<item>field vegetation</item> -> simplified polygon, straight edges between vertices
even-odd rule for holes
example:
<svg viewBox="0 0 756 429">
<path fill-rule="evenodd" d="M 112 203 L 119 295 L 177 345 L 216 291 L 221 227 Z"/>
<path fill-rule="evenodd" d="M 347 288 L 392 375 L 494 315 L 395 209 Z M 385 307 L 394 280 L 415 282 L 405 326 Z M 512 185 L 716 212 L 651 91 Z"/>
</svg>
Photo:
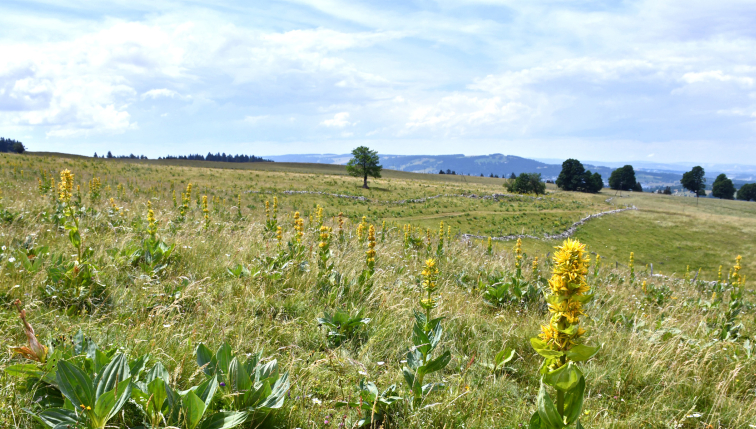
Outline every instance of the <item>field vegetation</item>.
<svg viewBox="0 0 756 429">
<path fill-rule="evenodd" d="M 508 195 L 501 179 L 385 171 L 366 188 L 338 166 L 267 163 L 234 164 L 180 160 L 106 160 L 59 156 L 0 154 L 0 331 L 10 347 L 0 361 L 0 427 L 38 427 L 325 428 L 351 427 L 430 428 L 473 427 L 489 428 L 562 427 L 544 417 L 547 390 L 556 402 L 551 406 L 572 424 L 584 427 L 737 428 L 756 426 L 756 367 L 752 281 L 756 204 L 603 190 L 596 194 L 564 192 L 548 187 L 544 196 Z M 578 228 L 573 237 L 588 247 L 569 243 L 553 258 L 563 240 L 460 240 L 461 233 L 485 236 L 558 234 L 587 215 L 633 206 L 637 209 L 593 219 Z M 574 382 L 541 380 L 541 367 L 575 370 Z M 576 343 L 556 346 L 547 328 L 572 330 Z M 553 312 L 557 294 L 584 312 Z M 575 276 L 564 271 L 560 260 L 578 254 Z M 572 283 L 578 288 L 564 293 L 555 285 Z"/>
</svg>

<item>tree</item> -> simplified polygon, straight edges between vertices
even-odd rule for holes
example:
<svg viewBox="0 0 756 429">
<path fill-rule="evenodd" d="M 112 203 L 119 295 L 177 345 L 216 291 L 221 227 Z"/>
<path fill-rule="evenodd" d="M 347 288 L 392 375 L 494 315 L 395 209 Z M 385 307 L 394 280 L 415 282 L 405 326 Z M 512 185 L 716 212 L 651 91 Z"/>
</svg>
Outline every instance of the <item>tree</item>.
<svg viewBox="0 0 756 429">
<path fill-rule="evenodd" d="M 521 173 L 514 181 L 510 180 L 507 186 L 508 191 L 523 194 L 535 193 L 536 195 L 541 194 L 545 194 L 545 183 L 541 181 L 541 173 Z"/>
<path fill-rule="evenodd" d="M 509 178 L 512 179 L 516 179 L 517 177 L 514 172 L 512 172 Z"/>
<path fill-rule="evenodd" d="M 446 174 L 444 171 L 444 170 L 441 169 L 438 174 Z"/>
<path fill-rule="evenodd" d="M 732 200 L 734 198 L 735 190 L 733 183 L 725 174 L 719 174 L 715 180 L 712 185 L 712 195 L 717 198 L 724 199 L 728 199 Z"/>
<path fill-rule="evenodd" d="M 627 191 L 631 190 L 636 191 L 642 191 L 642 187 L 636 180 L 634 169 L 631 165 L 624 165 L 626 166 L 613 170 L 609 179 L 609 185 L 611 189 L 623 191 Z"/>
<path fill-rule="evenodd" d="M 705 184 L 706 180 L 704 176 L 705 172 L 703 168 L 699 166 L 694 166 L 692 170 L 683 174 L 681 181 L 682 186 L 686 189 L 696 194 L 696 199 L 701 195 L 706 195 L 705 190 Z"/>
<path fill-rule="evenodd" d="M 737 199 L 745 201 L 756 201 L 756 183 L 749 184 L 745 184 L 741 186 L 737 193 Z"/>
<path fill-rule="evenodd" d="M 108 151 L 107 155 L 105 156 L 109 159 L 114 158 L 111 152 L 112 151 Z"/>
<path fill-rule="evenodd" d="M 569 159 L 563 162 L 561 171 L 556 181 L 557 186 L 563 190 L 595 193 L 599 191 L 603 188 L 603 179 L 599 173 L 591 173 L 589 169 L 587 172 L 581 162 L 575 159 Z"/>
<path fill-rule="evenodd" d="M 379 157 L 376 151 L 371 150 L 365 146 L 360 146 L 352 151 L 353 158 L 347 163 L 346 168 L 349 175 L 356 177 L 364 177 L 363 188 L 368 189 L 368 184 L 367 180 L 369 176 L 380 179 L 382 167 L 379 163 Z"/>
</svg>

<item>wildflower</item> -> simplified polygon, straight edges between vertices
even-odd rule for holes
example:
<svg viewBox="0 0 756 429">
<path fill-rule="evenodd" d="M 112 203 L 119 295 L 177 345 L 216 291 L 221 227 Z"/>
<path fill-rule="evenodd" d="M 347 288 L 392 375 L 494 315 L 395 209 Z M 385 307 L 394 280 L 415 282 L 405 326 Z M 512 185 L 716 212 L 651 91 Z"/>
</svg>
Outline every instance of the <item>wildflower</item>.
<svg viewBox="0 0 756 429">
<path fill-rule="evenodd" d="M 303 234 L 304 224 L 304 220 L 300 217 L 300 213 L 297 211 L 294 215 L 294 228 L 296 232 L 296 238 L 297 242 L 301 244 L 304 233 Z"/>
<path fill-rule="evenodd" d="M 368 232 L 368 249 L 366 252 L 366 264 L 370 273 L 373 274 L 375 269 L 375 258 L 376 252 L 374 248 L 376 244 L 375 231 L 375 227 L 370 224 Z"/>
<path fill-rule="evenodd" d="M 635 279 L 634 264 L 634 252 L 631 252 L 630 255 L 629 265 L 630 271 L 630 280 L 631 284 L 633 283 Z"/>
<path fill-rule="evenodd" d="M 74 176 L 68 169 L 61 171 L 60 175 L 61 181 L 58 186 L 59 190 L 59 200 L 64 203 L 70 202 L 72 195 Z"/>
<path fill-rule="evenodd" d="M 731 276 L 731 283 L 738 284 L 740 284 L 740 276 L 739 272 L 742 268 L 741 263 L 742 258 L 740 254 L 736 258 L 736 263 L 734 267 L 733 268 L 733 272 Z"/>
<path fill-rule="evenodd" d="M 205 226 L 205 230 L 207 230 L 209 226 L 209 213 L 207 201 L 207 196 L 205 195 L 203 196 L 202 197 L 202 209 L 204 216 Z"/>
<path fill-rule="evenodd" d="M 152 209 L 150 207 L 148 210 L 148 214 L 147 216 L 149 225 L 148 226 L 148 232 L 153 239 L 154 241 L 157 230 L 157 223 Z"/>
<path fill-rule="evenodd" d="M 283 236 L 282 235 L 282 227 L 277 225 L 276 238 L 278 242 L 278 246 L 280 247 L 282 240 Z"/>
<path fill-rule="evenodd" d="M 515 247 L 515 267 L 519 273 L 521 269 L 522 253 L 522 243 L 520 238 L 518 238 Z"/>
<path fill-rule="evenodd" d="M 539 269 L 539 265 L 538 257 L 535 257 L 532 263 L 532 275 L 533 279 L 539 278 L 538 277 Z"/>
<path fill-rule="evenodd" d="M 492 246 L 492 237 L 489 236 L 487 242 L 487 248 L 486 252 L 488 255 L 492 255 L 493 251 Z"/>
<path fill-rule="evenodd" d="M 367 226 L 366 220 L 366 216 L 363 216 L 361 221 L 358 225 L 357 232 L 357 237 L 359 242 L 363 242 L 364 240 L 364 233 Z"/>
<path fill-rule="evenodd" d="M 339 239 L 342 239 L 343 237 L 343 228 L 344 222 L 343 213 L 341 212 L 340 211 L 338 215 L 339 235 Z"/>
</svg>

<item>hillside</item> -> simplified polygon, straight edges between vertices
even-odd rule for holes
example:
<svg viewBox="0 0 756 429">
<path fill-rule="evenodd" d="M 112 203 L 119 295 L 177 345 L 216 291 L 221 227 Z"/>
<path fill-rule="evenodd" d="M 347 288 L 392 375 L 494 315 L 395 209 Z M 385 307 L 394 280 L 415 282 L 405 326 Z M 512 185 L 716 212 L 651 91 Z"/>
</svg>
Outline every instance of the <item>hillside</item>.
<svg viewBox="0 0 756 429">
<path fill-rule="evenodd" d="M 51 355 L 44 366 L 27 355 L 6 353 L 0 364 L 0 427 L 40 428 L 30 413 L 73 419 L 71 409 L 48 411 L 64 404 L 66 373 L 99 385 L 103 377 L 119 377 L 121 408 L 109 418 L 108 427 L 139 427 L 152 415 L 156 426 L 191 427 L 183 416 L 201 409 L 202 429 L 238 418 L 242 429 L 367 427 L 364 418 L 377 419 L 384 429 L 526 428 L 539 400 L 541 357 L 530 342 L 552 318 L 543 295 L 552 293 L 548 280 L 556 271 L 555 249 L 567 235 L 587 245 L 588 263 L 575 272 L 587 285 L 579 317 L 585 344 L 598 347 L 588 362 L 575 359 L 585 383 L 579 416 L 583 427 L 741 428 L 756 423 L 755 374 L 753 305 L 756 301 L 751 279 L 756 269 L 756 203 L 634 193 L 581 194 L 561 191 L 549 184 L 546 196 L 506 195 L 500 179 L 388 171 L 367 190 L 337 165 L 284 163 L 241 164 L 175 160 L 96 160 L 88 158 L 0 154 L 0 245 L 0 332 L 11 347 L 28 344 L 14 301 Z M 429 355 L 423 390 L 412 389 L 407 380 L 417 373 L 416 350 Z M 149 400 L 166 396 L 174 398 L 150 412 Z M 436 325 L 414 324 L 429 314 Z M 102 400 L 96 412 L 117 402 Z"/>
</svg>

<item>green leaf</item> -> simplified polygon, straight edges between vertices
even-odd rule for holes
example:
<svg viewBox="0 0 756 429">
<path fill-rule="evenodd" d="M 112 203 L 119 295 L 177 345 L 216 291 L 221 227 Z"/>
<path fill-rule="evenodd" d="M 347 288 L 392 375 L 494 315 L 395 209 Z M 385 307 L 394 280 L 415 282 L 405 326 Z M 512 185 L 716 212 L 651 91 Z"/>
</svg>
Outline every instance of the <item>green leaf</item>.
<svg viewBox="0 0 756 429">
<path fill-rule="evenodd" d="M 273 409 L 279 408 L 283 405 L 286 398 L 286 395 L 290 387 L 290 383 L 288 379 L 289 374 L 286 371 L 275 383 L 270 394 L 264 403 L 260 405 L 260 408 Z"/>
<path fill-rule="evenodd" d="M 127 379 L 119 382 L 116 389 L 114 389 L 103 394 L 98 397 L 93 410 L 95 415 L 105 423 L 118 413 L 122 407 L 131 396 L 131 380 Z"/>
<path fill-rule="evenodd" d="M 123 354 L 119 353 L 109 363 L 97 376 L 95 380 L 96 388 L 96 399 L 106 392 L 114 389 L 117 383 L 123 382 L 125 380 L 130 377 L 130 370 L 126 356 Z"/>
<path fill-rule="evenodd" d="M 129 366 L 130 370 L 130 374 L 137 378 L 145 369 L 148 362 L 150 358 L 150 354 L 145 354 L 130 362 Z"/>
<path fill-rule="evenodd" d="M 249 415 L 247 412 L 217 412 L 207 417 L 198 428 L 201 429 L 226 429 L 235 427 L 245 422 Z"/>
<path fill-rule="evenodd" d="M 505 349 L 496 354 L 494 360 L 496 368 L 497 367 L 503 364 L 505 364 L 512 360 L 515 354 L 515 350 L 507 347 Z"/>
<path fill-rule="evenodd" d="M 553 429 L 561 429 L 565 426 L 559 413 L 545 388 L 545 384 L 541 382 L 539 393 L 537 399 L 537 411 L 541 421 L 541 425 Z"/>
<path fill-rule="evenodd" d="M 61 408 L 53 408 L 42 411 L 38 415 L 27 409 L 23 409 L 35 418 L 39 422 L 52 428 L 59 425 L 64 424 L 70 425 L 74 427 L 79 423 L 78 416 L 75 411 Z"/>
<path fill-rule="evenodd" d="M 585 378 L 581 376 L 579 381 L 576 387 L 565 394 L 564 416 L 568 425 L 577 420 L 580 416 L 583 404 L 585 387 Z"/>
<path fill-rule="evenodd" d="M 252 384 L 249 374 L 246 371 L 243 365 L 241 365 L 236 357 L 234 357 L 229 364 L 229 370 L 228 379 L 229 387 L 233 389 L 236 392 L 242 392 L 250 389 Z"/>
<path fill-rule="evenodd" d="M 217 370 L 222 373 L 222 379 L 224 380 L 228 373 L 230 363 L 234 356 L 233 355 L 231 347 L 226 343 L 224 342 L 220 347 L 216 353 Z"/>
<path fill-rule="evenodd" d="M 12 376 L 21 377 L 41 377 L 43 373 L 36 364 L 17 364 L 6 367 L 4 371 L 8 374 Z"/>
<path fill-rule="evenodd" d="M 191 429 L 195 429 L 201 420 L 206 408 L 205 402 L 197 396 L 194 392 L 190 390 L 184 396 L 182 402 L 186 424 L 186 428 Z"/>
<path fill-rule="evenodd" d="M 542 381 L 544 383 L 552 386 L 561 391 L 568 391 L 575 387 L 583 376 L 581 371 L 572 362 L 553 371 L 548 372 L 543 376 Z"/>
<path fill-rule="evenodd" d="M 201 342 L 196 349 L 197 361 L 198 366 L 204 367 L 204 371 L 206 375 L 210 376 L 214 374 L 216 370 L 216 359 L 208 347 Z"/>
<path fill-rule="evenodd" d="M 167 396 L 165 381 L 160 378 L 154 378 L 148 385 L 148 393 L 150 396 L 148 408 L 150 413 L 153 415 L 157 415 L 162 409 Z"/>
<path fill-rule="evenodd" d="M 529 422 L 529 429 L 549 429 L 549 427 L 543 424 L 541 420 L 540 416 L 536 410 L 532 416 Z"/>
<path fill-rule="evenodd" d="M 56 376 L 59 388 L 62 394 L 72 403 L 75 408 L 80 408 L 81 405 L 93 407 L 95 400 L 95 393 L 93 389 L 92 381 L 87 374 L 77 367 L 66 361 L 59 361 Z"/>
<path fill-rule="evenodd" d="M 549 349 L 547 343 L 535 337 L 530 339 L 531 344 L 534 350 L 540 355 L 548 359 L 552 359 L 557 358 L 563 356 L 564 352 Z"/>
<path fill-rule="evenodd" d="M 418 370 L 418 374 L 422 371 L 424 375 L 435 372 L 442 369 L 450 362 L 451 358 L 450 350 L 445 352 L 445 353 L 433 360 L 429 362 L 424 366 L 421 366 Z"/>
<path fill-rule="evenodd" d="M 166 383 L 170 383 L 170 375 L 161 362 L 157 362 L 151 369 L 147 374 L 145 378 L 146 383 L 150 383 L 156 379 L 161 379 Z"/>
<path fill-rule="evenodd" d="M 576 427 L 576 429 L 584 429 L 584 428 L 580 422 L 581 421 L 577 420 Z"/>
<path fill-rule="evenodd" d="M 219 384 L 218 381 L 217 376 L 213 376 L 212 378 L 206 380 L 196 387 L 195 394 L 208 406 L 209 406 L 217 389 Z"/>
<path fill-rule="evenodd" d="M 566 357 L 570 360 L 576 362 L 585 361 L 597 354 L 600 349 L 600 346 L 593 347 L 584 345 L 577 345 L 572 347 L 568 352 L 567 350 Z"/>
</svg>

